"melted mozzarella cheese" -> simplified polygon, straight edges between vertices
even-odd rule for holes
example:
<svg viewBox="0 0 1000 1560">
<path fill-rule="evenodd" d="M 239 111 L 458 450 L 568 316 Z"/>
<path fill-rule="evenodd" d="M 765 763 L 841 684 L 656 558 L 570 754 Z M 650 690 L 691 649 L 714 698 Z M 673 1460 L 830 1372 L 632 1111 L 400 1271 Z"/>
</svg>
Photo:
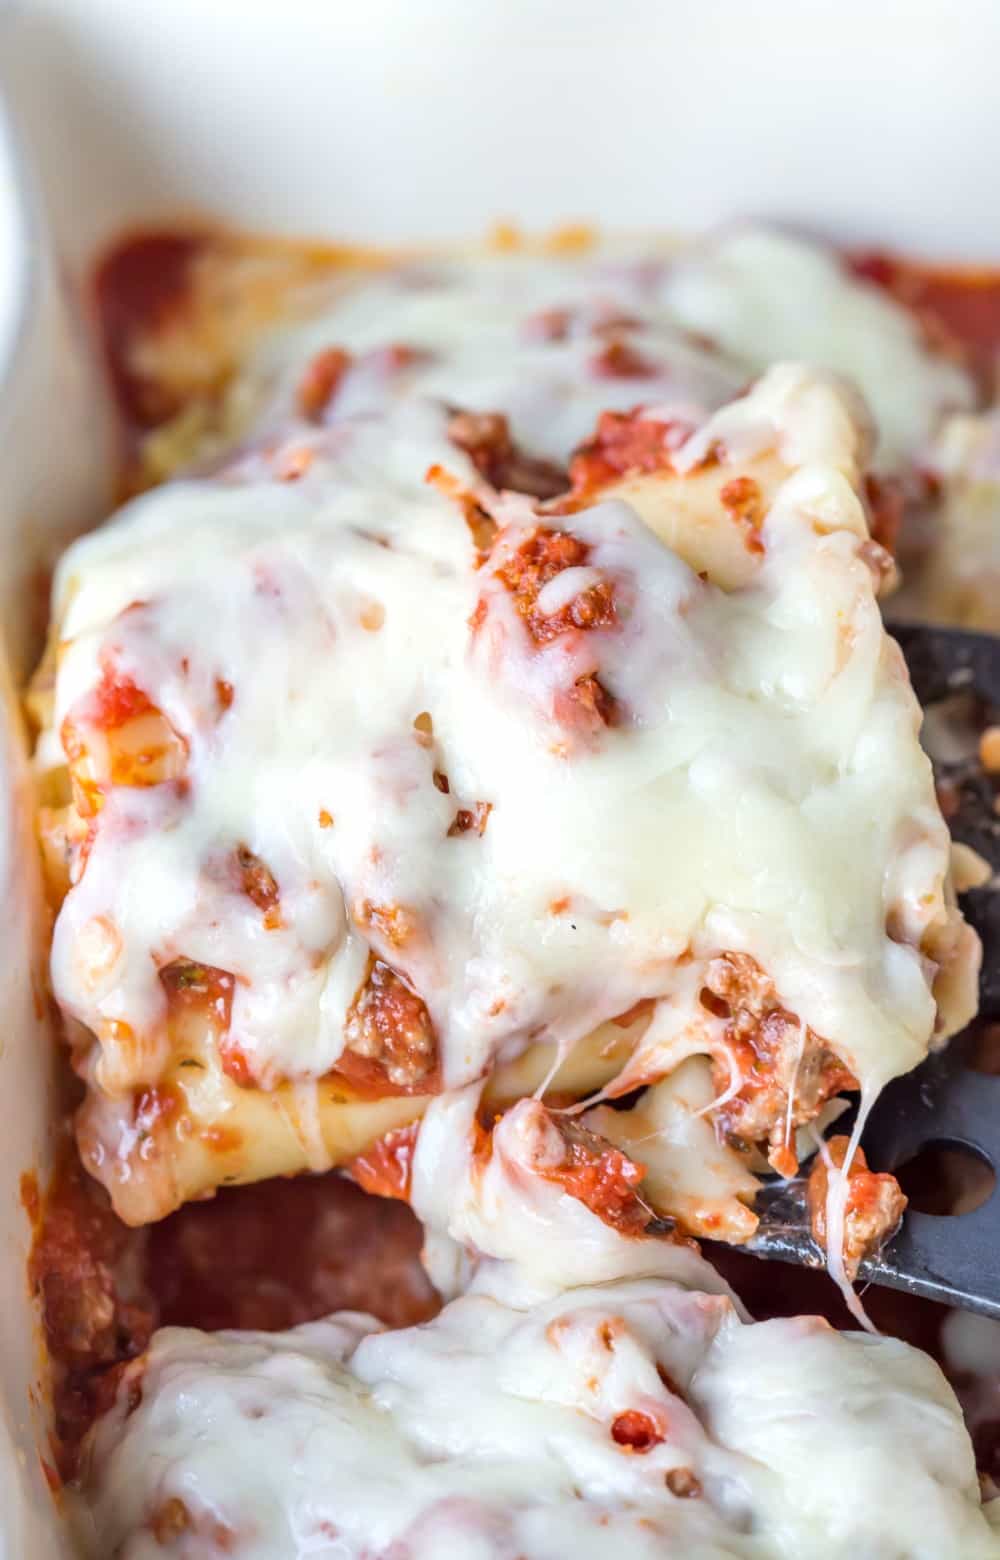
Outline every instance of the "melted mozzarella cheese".
<svg viewBox="0 0 1000 1560">
<path fill-rule="evenodd" d="M 662 291 L 670 263 L 668 252 L 602 249 L 579 258 L 499 255 L 416 262 L 376 277 L 338 278 L 326 303 L 317 297 L 307 322 L 282 326 L 255 348 L 237 390 L 244 417 L 251 408 L 258 424 L 282 424 L 303 367 L 316 352 L 334 345 L 352 356 L 330 412 L 338 419 L 381 412 L 388 400 L 426 397 L 473 412 L 503 412 L 520 447 L 563 466 L 576 446 L 589 437 L 602 410 L 626 411 L 640 402 L 663 408 L 664 414 L 692 424 L 739 392 L 747 378 L 746 364 L 695 338 L 663 305 Z M 391 347 L 404 348 L 408 360 L 394 367 Z M 625 341 L 629 354 L 619 358 L 607 347 Z"/>
<path fill-rule="evenodd" d="M 970 375 L 929 343 L 911 314 L 873 284 L 859 279 L 825 246 L 772 229 L 747 225 L 683 250 L 607 246 L 577 257 L 512 254 L 412 262 L 374 280 L 339 277 L 327 300 L 316 294 L 307 322 L 281 328 L 255 352 L 238 388 L 241 405 L 281 416 L 297 374 L 312 352 L 334 343 L 356 358 L 337 398 L 338 417 L 383 406 L 386 393 L 425 394 L 467 409 L 504 412 L 523 447 L 560 463 L 589 432 L 599 412 L 645 403 L 692 422 L 734 395 L 746 380 L 786 357 L 842 373 L 861 390 L 876 421 L 879 468 L 896 471 L 919 457 L 945 412 L 973 407 L 976 396 Z M 393 374 L 387 365 L 387 342 L 410 348 L 415 359 Z M 634 352 L 618 366 L 604 349 L 615 338 L 625 338 Z"/>
<path fill-rule="evenodd" d="M 996 633 L 1000 628 L 1000 413 L 994 409 L 980 415 L 952 417 L 945 422 L 928 453 L 926 465 L 940 487 L 926 548 L 914 557 L 912 568 L 906 570 L 903 589 L 893 607 L 900 620 L 917 618 Z"/>
<path fill-rule="evenodd" d="M 545 1113 L 525 1101 L 495 1128 L 492 1158 L 483 1166 L 470 1152 L 470 1097 L 433 1104 L 418 1145 L 414 1187 L 438 1237 L 472 1246 L 473 1280 L 430 1324 L 383 1334 L 370 1319 L 346 1315 L 276 1336 L 164 1330 L 133 1374 L 142 1394 L 127 1384 L 91 1440 L 85 1484 L 92 1554 L 152 1560 L 166 1547 L 182 1558 L 220 1551 L 243 1560 L 345 1560 L 405 1556 L 410 1560 L 563 1560 L 567 1554 L 750 1560 L 845 1560 L 891 1553 L 901 1560 L 986 1559 L 1000 1552 L 980 1508 L 973 1457 L 956 1402 L 935 1364 L 900 1342 L 837 1333 L 817 1318 L 747 1324 L 702 1258 L 651 1238 L 624 1238 L 543 1178 L 548 1149 Z"/>
<path fill-rule="evenodd" d="M 649 1088 L 628 1112 L 604 1106 L 584 1114 L 583 1123 L 625 1152 L 631 1160 L 645 1165 L 642 1193 L 659 1214 L 678 1218 L 684 1229 L 697 1236 L 742 1244 L 754 1234 L 759 1220 L 750 1208 L 760 1184 L 737 1153 L 719 1138 L 709 1114 L 717 1100 L 708 1063 L 703 1057 L 691 1056 L 662 1081 Z"/>
<path fill-rule="evenodd" d="M 946 412 L 974 406 L 974 390 L 967 372 L 928 348 L 917 321 L 870 282 L 852 278 L 839 259 L 819 246 L 772 231 L 750 228 L 729 231 L 686 256 L 666 277 L 663 296 L 668 314 L 678 323 L 704 335 L 757 371 L 779 358 L 793 355 L 848 376 L 863 393 L 877 426 L 877 463 L 882 470 L 899 470 L 919 456 Z"/>
<path fill-rule="evenodd" d="M 424 1261 L 440 1294 L 453 1296 L 463 1291 L 485 1257 L 490 1287 L 514 1284 L 518 1299 L 550 1294 L 575 1284 L 609 1281 L 626 1276 L 659 1274 L 702 1290 L 728 1293 L 721 1279 L 692 1245 L 624 1238 L 543 1172 L 554 1147 L 548 1111 L 535 1100 L 523 1100 L 506 1112 L 492 1131 L 492 1155 L 485 1167 L 471 1158 L 469 1146 L 481 1094 L 477 1085 L 433 1101 L 421 1123 L 412 1165 L 411 1205 L 424 1224 L 426 1235 Z"/>
<path fill-rule="evenodd" d="M 183 957 L 235 976 L 230 1033 L 259 1082 L 322 1076 L 337 1063 L 370 948 L 402 971 L 431 1014 L 446 1087 L 459 1087 L 540 1038 L 567 1052 L 597 1025 L 649 998 L 658 1002 L 640 1062 L 655 1077 L 693 1051 L 718 1049 L 698 995 L 706 962 L 727 949 L 753 956 L 785 1004 L 843 1057 L 869 1093 L 922 1058 L 933 1035 L 963 1023 L 974 999 L 976 938 L 960 924 L 948 884 L 948 836 L 917 739 L 919 715 L 898 654 L 882 629 L 857 482 L 861 449 L 850 402 L 827 380 L 784 366 L 709 421 L 675 453 L 676 469 L 558 520 L 540 514 L 527 498 L 491 496 L 445 434 L 446 412 L 420 398 L 313 433 L 310 470 L 296 483 L 265 480 L 282 451 L 255 447 L 215 480 L 174 483 L 143 498 L 65 557 L 55 589 L 62 634 L 54 732 L 85 709 L 110 664 L 161 710 L 186 747 L 184 784 L 110 787 L 81 871 L 56 921 L 52 969 L 58 1001 L 97 1036 L 90 1081 L 113 1098 L 158 1080 L 168 1059 L 162 967 Z M 563 528 L 588 549 L 588 570 L 608 583 L 620 605 L 614 624 L 534 643 L 501 574 L 539 526 Z M 491 562 L 480 569 L 458 506 L 422 480 L 429 466 L 445 463 L 485 499 L 502 527 Z M 749 552 L 717 493 L 758 459 L 771 463 L 758 552 Z M 615 726 L 582 736 L 566 714 L 568 693 L 595 671 L 623 714 Z M 280 918 L 269 922 L 222 864 L 245 847 L 267 866 L 280 896 Z M 714 584 L 697 555 L 706 531 L 741 560 L 739 577 Z M 950 1009 L 936 1013 L 938 966 L 961 973 Z M 483 831 L 454 832 L 459 808 L 489 807 Z"/>
<path fill-rule="evenodd" d="M 146 1364 L 142 1402 L 129 1416 L 122 1402 L 100 1427 L 92 1453 L 93 1555 L 153 1560 L 164 1552 L 155 1533 L 182 1504 L 185 1529 L 169 1552 L 184 1557 L 215 1553 L 209 1534 L 225 1535 L 217 1551 L 244 1560 L 336 1560 L 400 1554 L 414 1560 L 564 1559 L 565 1555 L 771 1560 L 843 1560 L 891 1553 L 903 1560 L 994 1557 L 1000 1548 L 981 1514 L 972 1454 L 953 1397 L 933 1362 L 893 1340 L 838 1334 L 816 1318 L 741 1325 L 727 1301 L 640 1279 L 578 1290 L 527 1312 L 478 1293 L 453 1301 L 436 1321 L 417 1331 L 366 1335 L 344 1359 L 345 1323 L 319 1323 L 286 1335 L 204 1335 L 170 1328 L 158 1335 Z M 614 1441 L 613 1426 L 628 1412 L 646 1415 L 667 1434 L 644 1454 Z"/>
</svg>

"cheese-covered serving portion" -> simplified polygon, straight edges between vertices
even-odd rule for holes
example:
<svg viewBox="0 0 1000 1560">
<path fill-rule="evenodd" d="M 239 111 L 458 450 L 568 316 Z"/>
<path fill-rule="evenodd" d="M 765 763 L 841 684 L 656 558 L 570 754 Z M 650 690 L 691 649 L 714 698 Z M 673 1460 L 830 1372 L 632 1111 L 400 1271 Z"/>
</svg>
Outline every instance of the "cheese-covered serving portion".
<svg viewBox="0 0 1000 1560">
<path fill-rule="evenodd" d="M 568 1554 L 723 1560 L 850 1560 L 891 1554 L 901 1560 L 988 1560 L 1000 1547 L 981 1502 L 971 1450 L 955 1397 L 932 1361 L 896 1340 L 838 1333 L 816 1317 L 751 1324 L 708 1264 L 681 1244 L 623 1233 L 584 1203 L 583 1183 L 557 1180 L 564 1140 L 554 1117 L 532 1101 L 514 1107 L 488 1135 L 475 1121 L 476 1090 L 432 1104 L 420 1132 L 412 1165 L 413 1195 L 436 1242 L 455 1251 L 453 1297 L 434 1322 L 384 1333 L 371 1318 L 345 1313 L 282 1335 L 164 1330 L 124 1375 L 113 1407 L 93 1432 L 86 1464 L 82 1524 L 94 1560 L 202 1560 L 217 1554 L 245 1560 L 497 1560 L 564 1560 Z"/>
<path fill-rule="evenodd" d="M 937 489 L 932 524 L 928 525 L 923 554 L 900 595 L 898 614 L 995 633 L 1000 631 L 1000 410 L 995 407 L 976 415 L 954 416 L 945 421 L 928 452 L 926 463 Z"/>
<path fill-rule="evenodd" d="M 830 250 L 749 226 L 712 239 L 683 258 L 665 279 L 664 296 L 671 318 L 760 369 L 780 357 L 794 356 L 848 376 L 863 392 L 877 428 L 876 467 L 881 473 L 899 472 L 924 454 L 945 412 L 970 409 L 975 401 L 969 373 L 958 363 L 931 351 L 914 318 L 878 289 L 846 277 L 843 262 Z"/>
<path fill-rule="evenodd" d="M 187 305 L 142 334 L 129 365 L 160 401 L 181 406 L 180 414 L 150 440 L 150 472 L 172 471 L 180 453 L 267 417 L 281 424 L 294 396 L 343 416 L 382 408 L 386 395 L 427 396 L 470 411 L 504 413 L 518 447 L 558 467 L 590 432 L 600 412 L 650 404 L 695 421 L 730 398 L 778 359 L 796 359 L 845 375 L 862 392 L 877 425 L 875 464 L 880 475 L 900 474 L 920 459 L 943 416 L 976 404 L 971 372 L 927 335 L 914 315 L 823 244 L 773 229 L 740 224 L 691 245 L 645 242 L 562 245 L 547 253 L 536 246 L 504 253 L 416 257 L 372 269 L 341 264 L 310 268 L 296 252 L 210 242 L 190 270 Z M 236 373 L 221 425 L 203 404 L 224 370 Z M 303 366 L 333 348 L 319 372 L 303 382 Z M 280 310 L 285 317 L 269 332 L 265 323 Z"/>
<path fill-rule="evenodd" d="M 909 590 L 890 606 L 890 616 L 914 615 L 989 626 L 997 505 L 982 463 L 989 458 L 991 415 L 981 423 L 974 414 L 988 382 L 1000 292 L 979 273 L 923 268 L 878 255 L 853 257 L 789 232 L 742 223 L 688 245 L 594 243 L 579 233 L 508 252 L 392 261 L 334 253 L 215 234 L 194 239 L 182 297 L 172 310 L 157 305 L 121 343 L 122 310 L 113 298 L 109 329 L 119 352 L 117 379 L 131 386 L 131 402 L 167 418 L 142 440 L 144 481 L 158 480 L 192 458 L 211 459 L 250 426 L 281 427 L 293 400 L 334 407 L 337 417 L 382 408 L 387 396 L 427 395 L 468 410 L 504 414 L 518 448 L 529 453 L 533 493 L 558 489 L 559 470 L 604 410 L 629 410 L 639 402 L 697 422 L 779 358 L 797 359 L 840 373 L 859 387 L 873 416 L 877 436 L 869 487 L 879 539 L 891 540 L 907 510 L 899 545 Z M 123 284 L 126 297 L 136 278 L 131 268 Z M 522 459 L 506 475 L 526 476 Z"/>
<path fill-rule="evenodd" d="M 323 1118 L 345 1098 L 391 1098 L 391 1128 L 426 1100 L 541 1046 L 553 1070 L 609 1020 L 627 1027 L 632 1059 L 589 1078 L 618 1091 L 665 1076 L 692 1054 L 713 1059 L 717 1129 L 739 1145 L 760 1144 L 783 1174 L 795 1169 L 794 1130 L 846 1086 L 874 1093 L 972 1014 L 978 944 L 957 913 L 949 883 L 949 840 L 917 736 L 919 712 L 875 599 L 892 566 L 869 536 L 859 491 L 866 448 L 854 400 L 823 376 L 785 365 L 695 428 L 658 410 L 607 416 L 573 461 L 570 490 L 547 502 L 495 486 L 496 422 L 416 396 L 260 438 L 212 477 L 177 481 L 143 497 L 65 556 L 55 586 L 58 655 L 52 709 L 38 759 L 54 792 L 67 765 L 73 798 L 42 817 L 52 869 L 66 890 L 55 928 L 51 973 L 90 1093 L 79 1124 L 82 1152 L 126 1219 L 139 1223 L 220 1182 L 331 1162 Z M 267 1145 L 290 1090 L 299 1145 L 282 1158 Z"/>
</svg>

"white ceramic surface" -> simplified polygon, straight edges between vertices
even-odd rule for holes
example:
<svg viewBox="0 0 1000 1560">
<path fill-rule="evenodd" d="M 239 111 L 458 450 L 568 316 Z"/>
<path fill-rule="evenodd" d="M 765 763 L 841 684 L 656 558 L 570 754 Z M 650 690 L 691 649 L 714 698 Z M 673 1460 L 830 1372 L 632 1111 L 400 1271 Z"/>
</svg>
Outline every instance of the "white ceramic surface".
<svg viewBox="0 0 1000 1560">
<path fill-rule="evenodd" d="M 14 691 L 34 655 L 43 572 L 61 540 L 103 507 L 108 489 L 111 423 L 78 321 L 57 281 L 39 197 L 25 165 L 14 128 L 0 112 L 0 621 L 4 630 L 0 652 L 0 1014 L 0 1319 L 0 1560 L 55 1560 L 60 1543 L 36 1448 L 46 1433 L 45 1415 L 30 1400 L 40 1378 L 41 1355 L 37 1327 L 27 1290 L 26 1266 L 30 1229 L 20 1198 L 20 1175 L 34 1169 L 44 1179 L 52 1145 L 53 1046 L 44 1011 L 44 921 L 32 831 L 23 735 Z"/>
<path fill-rule="evenodd" d="M 1000 259 L 1000 203 L 993 197 L 1000 111 L 993 78 L 1000 47 L 1000 7 L 988 0 L 702 0 L 238 0 L 0 0 L 0 78 L 41 194 L 27 188 L 8 125 L 0 118 L 0 613 L 15 678 L 33 654 L 31 580 L 61 537 L 100 515 L 112 462 L 108 415 L 71 293 L 96 245 L 122 225 L 200 207 L 243 225 L 386 240 L 473 236 L 501 216 L 539 227 L 586 217 L 616 228 L 695 228 L 747 212 L 793 219 L 855 240 L 892 242 L 923 253 Z M 0 1560 L 54 1560 L 63 1552 L 35 1453 L 28 1389 L 39 1361 L 23 1272 L 28 1226 L 16 1194 L 21 1171 L 47 1163 L 51 1048 L 33 1004 L 31 974 L 40 957 L 36 872 L 25 814 L 20 738 L 9 702 L 0 733 L 0 926 L 0 1528 Z"/>
</svg>

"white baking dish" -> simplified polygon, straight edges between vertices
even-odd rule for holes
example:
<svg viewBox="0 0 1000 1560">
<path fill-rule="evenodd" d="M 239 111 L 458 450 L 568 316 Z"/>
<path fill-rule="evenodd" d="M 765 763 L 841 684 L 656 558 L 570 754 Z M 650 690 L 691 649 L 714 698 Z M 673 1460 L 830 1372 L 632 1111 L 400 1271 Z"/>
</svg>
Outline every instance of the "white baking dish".
<svg viewBox="0 0 1000 1560">
<path fill-rule="evenodd" d="M 201 208 L 244 226 L 392 241 L 472 236 L 500 216 L 538 227 L 588 217 L 611 227 L 691 229 L 746 212 L 789 218 L 856 240 L 886 242 L 927 254 L 1000 260 L 1000 214 L 988 206 L 999 117 L 991 74 L 1000 44 L 1000 11 L 988 0 L 965 0 L 959 29 L 943 0 L 801 5 L 798 0 L 705 0 L 670 4 L 652 0 L 368 0 L 172 0 L 168 6 L 125 0 L 0 0 L 0 68 L 13 127 L 0 116 L 0 593 L 11 662 L 4 679 L 20 678 L 32 654 L 31 580 L 67 530 L 94 522 L 106 502 L 112 462 L 109 412 L 80 322 L 75 289 L 97 244 L 121 226 Z M 51 1118 L 51 1039 L 35 1008 L 32 973 L 44 958 L 18 732 L 9 700 L 1 735 L 0 908 L 3 930 L 0 1060 L 0 1558 L 50 1560 L 64 1551 L 37 1456 L 45 1415 L 28 1401 L 42 1365 L 24 1275 L 29 1229 L 17 1192 L 22 1171 L 45 1168 Z"/>
</svg>

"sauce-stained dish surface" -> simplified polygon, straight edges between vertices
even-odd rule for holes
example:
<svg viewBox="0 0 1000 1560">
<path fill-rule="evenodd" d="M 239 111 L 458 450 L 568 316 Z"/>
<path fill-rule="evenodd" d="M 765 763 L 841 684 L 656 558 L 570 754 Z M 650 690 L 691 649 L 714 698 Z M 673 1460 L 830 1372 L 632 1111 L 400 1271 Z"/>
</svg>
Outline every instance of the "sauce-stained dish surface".
<svg viewBox="0 0 1000 1560">
<path fill-rule="evenodd" d="M 139 235 L 103 262 L 96 287 L 126 438 L 127 504 L 65 555 L 54 579 L 49 647 L 31 686 L 42 855 L 53 912 L 51 979 L 79 1089 L 74 1152 L 48 1202 L 32 1259 L 58 1375 L 58 1457 L 94 1555 L 494 1557 L 611 1553 L 760 1556 L 999 1554 L 959 1407 L 937 1365 L 902 1341 L 839 1332 L 817 1318 L 753 1321 L 695 1240 L 748 1241 L 762 1177 L 810 1175 L 815 1227 L 847 1306 L 858 1261 L 896 1229 L 907 1201 L 893 1177 L 868 1168 L 857 1141 L 878 1092 L 974 1017 L 980 947 L 957 906 L 948 835 L 904 662 L 883 623 L 882 608 L 990 626 L 991 381 L 1000 291 L 987 277 L 937 274 L 748 227 L 684 249 L 595 243 L 580 234 L 463 257 L 381 257 L 208 234 Z M 310 1172 L 296 1216 L 270 1180 Z M 853 1098 L 857 1125 L 822 1141 Z"/>
</svg>

